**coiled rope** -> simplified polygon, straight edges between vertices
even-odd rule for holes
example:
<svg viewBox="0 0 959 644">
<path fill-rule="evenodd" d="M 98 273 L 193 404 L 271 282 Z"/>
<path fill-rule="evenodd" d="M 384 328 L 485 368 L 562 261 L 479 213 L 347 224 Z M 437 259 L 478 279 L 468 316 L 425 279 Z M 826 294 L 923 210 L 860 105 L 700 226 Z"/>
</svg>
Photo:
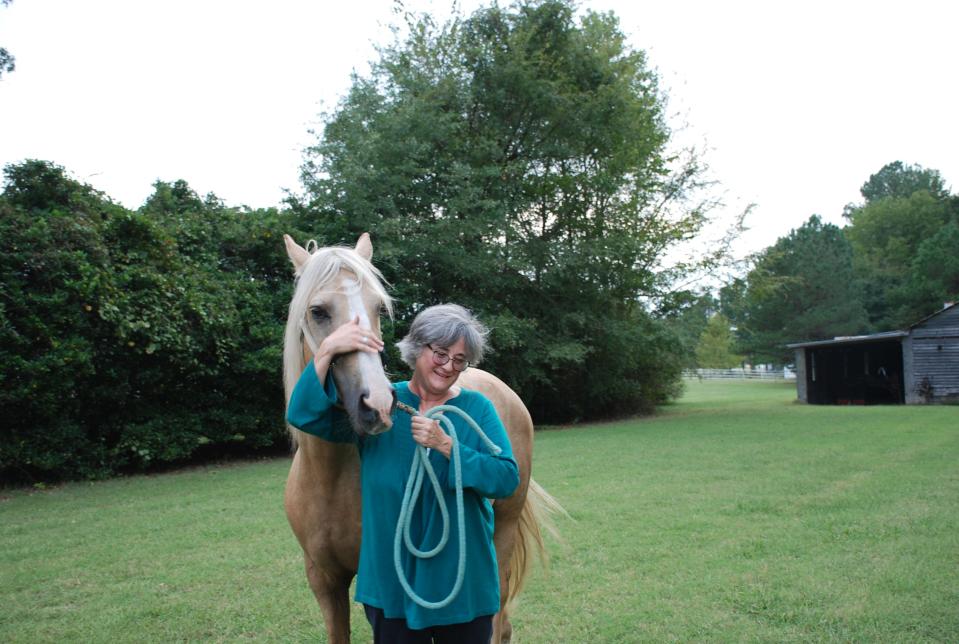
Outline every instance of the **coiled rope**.
<svg viewBox="0 0 959 644">
<path fill-rule="evenodd" d="M 440 609 L 450 604 L 460 592 L 465 576 L 466 554 L 462 475 L 459 442 L 453 422 L 443 414 L 454 413 L 462 417 L 481 438 L 492 455 L 499 455 L 503 450 L 490 440 L 475 421 L 467 414 L 458 408 L 450 405 L 439 405 L 422 414 L 429 419 L 438 421 L 443 429 L 452 438 L 451 461 L 454 469 L 459 553 L 457 575 L 452 589 L 447 597 L 439 601 L 433 602 L 420 598 L 409 584 L 401 565 L 401 541 L 415 558 L 422 559 L 432 558 L 444 550 L 449 539 L 450 520 L 448 508 L 439 482 L 429 459 L 429 450 L 417 444 L 402 502 L 394 540 L 394 565 L 400 582 L 407 595 L 417 604 L 428 609 Z M 413 544 L 410 535 L 410 527 L 415 500 L 420 497 L 424 476 L 428 477 L 433 488 L 442 518 L 443 531 L 439 542 L 431 550 L 421 550 Z M 417 410 L 398 402 L 397 407 L 413 415 L 417 415 Z"/>
</svg>

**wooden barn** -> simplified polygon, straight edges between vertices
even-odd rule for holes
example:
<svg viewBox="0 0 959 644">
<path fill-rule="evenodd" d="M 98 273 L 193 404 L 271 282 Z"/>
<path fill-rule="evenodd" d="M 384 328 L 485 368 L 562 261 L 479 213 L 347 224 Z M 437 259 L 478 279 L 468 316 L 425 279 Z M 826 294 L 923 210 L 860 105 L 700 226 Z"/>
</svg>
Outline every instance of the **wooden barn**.
<svg viewBox="0 0 959 644">
<path fill-rule="evenodd" d="M 799 400 L 813 404 L 912 404 L 946 402 L 959 402 L 959 306 L 949 302 L 942 309 L 904 330 L 860 336 L 839 337 L 829 340 L 804 342 L 786 345 L 795 350 L 797 392 Z"/>
</svg>

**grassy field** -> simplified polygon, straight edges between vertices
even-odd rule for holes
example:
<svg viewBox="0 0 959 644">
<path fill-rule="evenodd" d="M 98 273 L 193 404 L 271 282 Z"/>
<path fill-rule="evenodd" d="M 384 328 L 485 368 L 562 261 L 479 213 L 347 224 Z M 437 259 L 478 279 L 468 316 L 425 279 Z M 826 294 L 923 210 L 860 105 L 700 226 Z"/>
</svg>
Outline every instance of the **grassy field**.
<svg viewBox="0 0 959 644">
<path fill-rule="evenodd" d="M 548 574 L 536 573 L 513 617 L 517 642 L 764 641 L 959 641 L 959 407 L 829 407 L 796 405 L 789 384 L 691 381 L 686 397 L 654 417 L 538 433 L 534 477 L 563 503 L 574 519 L 560 522 L 566 544 L 551 543 L 552 562 Z M 0 512 L 0 642 L 120 642 L 209 640 L 316 641 L 322 638 L 322 619 L 303 576 L 299 549 L 286 524 L 281 503 L 287 460 L 278 459 L 31 491 L 3 492 Z M 368 642 L 370 631 L 359 611 L 354 611 L 354 639 Z"/>
</svg>

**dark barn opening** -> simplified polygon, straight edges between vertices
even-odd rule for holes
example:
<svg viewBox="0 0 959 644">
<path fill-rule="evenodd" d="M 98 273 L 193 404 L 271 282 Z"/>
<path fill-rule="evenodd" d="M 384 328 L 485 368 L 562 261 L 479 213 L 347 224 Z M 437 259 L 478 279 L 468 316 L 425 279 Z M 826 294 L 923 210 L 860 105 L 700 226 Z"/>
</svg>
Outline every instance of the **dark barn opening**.
<svg viewBox="0 0 959 644">
<path fill-rule="evenodd" d="M 905 402 L 904 387 L 902 342 L 894 341 L 869 342 L 807 347 L 805 356 L 808 402 L 812 404 L 855 404 L 860 405 L 883 404 L 897 404 Z"/>
</svg>

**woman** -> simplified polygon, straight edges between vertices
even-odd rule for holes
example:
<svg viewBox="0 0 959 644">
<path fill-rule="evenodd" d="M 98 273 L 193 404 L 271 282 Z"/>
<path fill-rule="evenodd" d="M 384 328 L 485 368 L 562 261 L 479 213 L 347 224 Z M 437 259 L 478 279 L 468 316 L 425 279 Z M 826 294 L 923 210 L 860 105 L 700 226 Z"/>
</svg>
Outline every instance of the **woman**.
<svg viewBox="0 0 959 644">
<path fill-rule="evenodd" d="M 335 356 L 354 351 L 379 352 L 385 345 L 354 321 L 340 327 L 321 342 L 313 361 L 298 381 L 289 402 L 287 420 L 294 427 L 333 442 L 356 442 L 361 458 L 362 538 L 355 599 L 363 604 L 377 642 L 419 642 L 488 643 L 492 632 L 492 616 L 500 609 L 499 582 L 493 536 L 493 510 L 489 499 L 510 497 L 519 483 L 518 470 L 505 429 L 490 401 L 481 394 L 455 385 L 461 372 L 482 359 L 488 330 L 468 311 L 459 305 L 446 304 L 427 308 L 415 318 L 407 336 L 397 345 L 405 362 L 413 369 L 411 380 L 394 385 L 398 401 L 419 410 L 420 416 L 394 411 L 392 431 L 360 438 L 349 427 L 344 414 L 334 407 L 337 392 L 329 371 Z M 429 459 L 441 484 L 447 507 L 455 509 L 454 470 L 450 463 L 452 440 L 436 422 L 421 415 L 437 405 L 453 405 L 470 415 L 502 452 L 497 456 L 490 455 L 480 437 L 456 413 L 447 416 L 454 424 L 459 443 L 465 514 L 466 574 L 461 590 L 447 606 L 428 610 L 413 601 L 403 590 L 394 565 L 393 543 L 404 491 L 417 444 L 430 449 Z M 448 595 L 457 576 L 459 535 L 457 523 L 451 516 L 448 546 L 433 558 L 418 559 L 402 548 L 400 565 L 415 593 L 427 601 L 438 602 Z M 433 548 L 441 538 L 443 523 L 432 486 L 425 485 L 410 519 L 411 542 L 423 551 Z"/>
</svg>

